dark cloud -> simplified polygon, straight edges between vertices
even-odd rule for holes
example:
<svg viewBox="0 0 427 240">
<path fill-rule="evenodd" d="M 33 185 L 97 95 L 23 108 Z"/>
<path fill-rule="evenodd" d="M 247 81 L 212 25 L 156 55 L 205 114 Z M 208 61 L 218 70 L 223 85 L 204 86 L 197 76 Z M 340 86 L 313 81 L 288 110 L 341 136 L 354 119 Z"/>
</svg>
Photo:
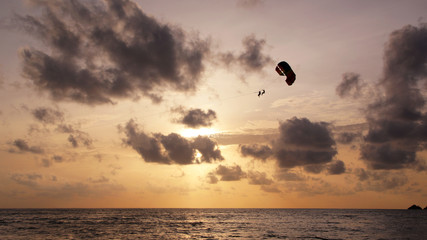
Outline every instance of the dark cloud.
<svg viewBox="0 0 427 240">
<path fill-rule="evenodd" d="M 244 47 L 244 52 L 238 56 L 238 60 L 247 70 L 252 71 L 258 71 L 262 69 L 266 65 L 272 62 L 272 59 L 268 56 L 262 55 L 262 51 L 266 43 L 266 41 L 262 39 L 258 41 L 254 35 L 251 35 L 244 38 L 242 42 Z"/>
<path fill-rule="evenodd" d="M 27 16 L 16 15 L 14 20 L 18 27 L 38 38 L 49 48 L 48 52 L 27 47 L 21 49 L 19 54 L 23 62 L 23 74 L 38 88 L 49 92 L 51 97 L 56 100 L 69 100 L 87 104 L 93 104 L 112 103 L 114 99 L 123 98 L 134 98 L 141 95 L 150 98 L 155 102 L 161 101 L 161 92 L 167 89 L 182 91 L 194 91 L 199 81 L 204 68 L 203 63 L 210 51 L 210 44 L 208 40 L 202 40 L 195 34 L 191 36 L 178 27 L 161 23 L 157 20 L 145 14 L 132 0 L 114 0 L 85 2 L 76 0 L 53 1 L 39 1 L 33 0 L 34 5 L 40 7 L 39 15 Z"/>
<path fill-rule="evenodd" d="M 336 94 L 342 98 L 347 97 L 357 98 L 360 97 L 365 86 L 365 83 L 360 79 L 360 75 L 356 73 L 349 72 L 343 74 L 343 78 L 341 83 L 336 87 Z"/>
<path fill-rule="evenodd" d="M 325 169 L 327 164 L 332 161 L 337 153 L 335 148 L 336 144 L 332 136 L 328 123 L 322 122 L 312 122 L 306 118 L 297 118 L 295 117 L 284 122 L 280 123 L 279 130 L 280 132 L 278 137 L 272 141 L 271 147 L 268 145 L 240 145 L 240 151 L 243 156 L 248 156 L 265 161 L 269 157 L 275 158 L 280 168 L 287 169 L 298 167 L 302 167 L 308 172 L 315 173 L 319 173 Z"/>
<path fill-rule="evenodd" d="M 280 167 L 285 168 L 292 168 L 298 166 L 305 166 L 309 169 L 319 168 L 325 164 L 331 162 L 337 153 L 335 149 L 335 142 L 332 137 L 327 123 L 321 122 L 312 122 L 305 118 L 293 118 L 281 123 L 279 128 L 280 132 L 279 138 L 274 142 L 273 151 Z M 317 172 L 313 170 L 310 172 Z"/>
<path fill-rule="evenodd" d="M 247 174 L 243 171 L 239 165 L 229 166 L 227 166 L 219 165 L 214 172 L 216 175 L 220 176 L 220 180 L 223 181 L 238 181 L 247 176 Z"/>
<path fill-rule="evenodd" d="M 306 118 L 297 118 L 295 117 L 293 118 L 281 123 L 279 127 L 280 132 L 280 136 L 278 140 L 285 145 L 298 148 L 317 149 L 329 149 L 335 145 L 335 142 L 331 136 L 330 130 L 328 128 L 329 124 L 324 122 L 312 122 Z"/>
<path fill-rule="evenodd" d="M 216 112 L 210 109 L 206 110 L 208 111 L 204 111 L 201 109 L 184 109 L 183 107 L 179 107 L 174 109 L 171 111 L 179 113 L 181 116 L 180 118 L 176 119 L 176 122 L 183 124 L 188 127 L 193 128 L 207 127 L 211 126 L 213 121 L 217 119 L 217 117 Z"/>
<path fill-rule="evenodd" d="M 339 160 L 336 160 L 328 164 L 327 168 L 328 174 L 335 175 L 337 175 L 345 173 L 346 169 L 345 164 L 343 161 Z"/>
<path fill-rule="evenodd" d="M 259 159 L 263 161 L 266 161 L 266 159 L 272 156 L 273 152 L 269 145 L 264 145 L 254 144 L 250 145 L 239 145 L 240 151 L 243 157 L 252 157 L 256 159 Z"/>
<path fill-rule="evenodd" d="M 207 137 L 199 136 L 194 139 L 187 139 L 175 133 L 172 133 L 168 135 L 156 134 L 147 135 L 144 131 L 140 130 L 138 124 L 131 120 L 123 127 L 119 126 L 120 131 L 126 134 L 126 138 L 122 140 L 126 145 L 130 146 L 139 153 L 145 162 L 154 162 L 164 164 L 190 164 L 206 162 L 207 164 L 217 160 L 220 161 L 224 159 L 216 143 Z M 196 150 L 201 154 L 200 158 L 196 158 Z"/>
<path fill-rule="evenodd" d="M 324 151 L 302 150 L 289 150 L 286 148 L 278 149 L 276 153 L 276 157 L 278 161 L 279 166 L 283 168 L 291 168 L 300 166 L 305 167 L 305 171 L 306 170 L 313 173 L 318 173 L 323 170 L 323 165 L 331 161 L 336 154 L 336 152 L 332 151 Z"/>
<path fill-rule="evenodd" d="M 256 72 L 260 71 L 267 65 L 272 63 L 274 61 L 267 55 L 263 54 L 263 48 L 265 47 L 266 41 L 263 39 L 258 39 L 253 35 L 249 35 L 242 40 L 243 48 L 244 46 L 244 51 L 236 55 L 236 54 L 230 52 L 221 54 L 220 59 L 223 63 L 229 66 L 233 66 L 237 65 L 245 70 L 249 72 Z"/>
<path fill-rule="evenodd" d="M 44 152 L 44 150 L 40 147 L 36 146 L 32 146 L 28 145 L 27 141 L 26 141 L 22 139 L 17 139 L 13 141 L 12 144 L 15 148 L 10 149 L 9 152 L 14 153 L 21 153 L 28 152 L 38 154 L 43 154 Z"/>
<path fill-rule="evenodd" d="M 398 146 L 392 146 L 391 143 L 375 144 L 368 143 L 361 146 L 361 157 L 367 164 L 371 169 L 396 169 L 407 168 L 413 166 L 417 163 L 416 160 L 416 150 L 407 150 L 402 148 Z"/>
<path fill-rule="evenodd" d="M 378 85 L 379 96 L 365 109 L 369 126 L 369 130 L 365 137 L 361 150 L 361 159 L 372 169 L 383 169 L 418 168 L 424 163 L 416 158 L 416 153 L 421 150 L 427 139 L 427 115 L 425 111 L 425 100 L 421 87 L 426 84 L 427 74 L 427 24 L 423 23 L 418 26 L 406 26 L 391 33 L 389 40 L 385 47 L 383 75 Z"/>
<path fill-rule="evenodd" d="M 62 122 L 64 119 L 64 113 L 58 110 L 56 110 L 51 108 L 43 107 L 39 107 L 41 108 L 37 108 L 31 111 L 32 115 L 39 121 L 45 124 L 54 124 L 60 122 Z"/>
<path fill-rule="evenodd" d="M 224 160 L 223 155 L 222 157 L 221 152 L 218 147 L 216 142 L 212 141 L 210 138 L 202 136 L 198 136 L 198 137 L 194 139 L 192 144 L 194 148 L 198 150 L 201 155 L 202 155 L 200 161 L 202 162 L 206 162 L 210 163 L 216 160 L 220 160 L 220 161 Z"/>
<path fill-rule="evenodd" d="M 186 139 L 175 133 L 172 133 L 166 136 L 160 135 L 157 136 L 167 153 L 167 157 L 176 163 L 181 164 L 192 164 L 195 159 L 195 153 L 194 149 L 191 144 L 191 142 Z"/>
<path fill-rule="evenodd" d="M 254 171 L 250 171 L 247 173 L 248 181 L 249 179 L 249 184 L 256 185 L 269 185 L 273 183 L 273 180 L 269 179 L 266 174 L 265 172 Z"/>
<path fill-rule="evenodd" d="M 130 120 L 123 129 L 120 125 L 118 129 L 126 134 L 126 139 L 123 139 L 123 141 L 126 145 L 130 146 L 140 154 L 144 161 L 149 162 L 153 162 L 167 164 L 171 164 L 171 160 L 163 154 L 160 141 L 156 138 L 148 135 L 139 129 L 139 126 L 132 120 Z"/>
<path fill-rule="evenodd" d="M 306 172 L 311 173 L 318 174 L 322 172 L 326 167 L 326 165 L 324 164 L 307 164 L 303 166 L 303 168 Z"/>
</svg>

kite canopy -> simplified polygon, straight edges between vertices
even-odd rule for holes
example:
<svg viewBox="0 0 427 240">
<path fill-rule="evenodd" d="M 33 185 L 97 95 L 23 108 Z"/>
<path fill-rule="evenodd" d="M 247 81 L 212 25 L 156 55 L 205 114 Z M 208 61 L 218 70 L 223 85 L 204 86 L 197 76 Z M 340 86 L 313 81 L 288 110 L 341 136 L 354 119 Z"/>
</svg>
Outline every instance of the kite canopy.
<svg viewBox="0 0 427 240">
<path fill-rule="evenodd" d="M 287 77 L 285 81 L 289 86 L 293 84 L 296 78 L 296 76 L 292 69 L 288 63 L 284 61 L 280 62 L 279 62 L 275 69 L 278 74 L 282 76 L 286 75 L 285 76 Z"/>
</svg>

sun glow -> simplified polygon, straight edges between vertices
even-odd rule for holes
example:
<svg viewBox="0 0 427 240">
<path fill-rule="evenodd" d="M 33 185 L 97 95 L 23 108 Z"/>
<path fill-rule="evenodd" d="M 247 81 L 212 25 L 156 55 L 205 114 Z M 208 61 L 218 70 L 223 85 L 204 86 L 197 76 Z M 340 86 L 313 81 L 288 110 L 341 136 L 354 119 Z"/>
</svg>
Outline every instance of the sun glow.
<svg viewBox="0 0 427 240">
<path fill-rule="evenodd" d="M 199 136 L 207 136 L 217 134 L 221 132 L 217 130 L 210 128 L 201 128 L 197 129 L 184 129 L 180 131 L 180 135 L 184 137 L 190 138 Z"/>
</svg>

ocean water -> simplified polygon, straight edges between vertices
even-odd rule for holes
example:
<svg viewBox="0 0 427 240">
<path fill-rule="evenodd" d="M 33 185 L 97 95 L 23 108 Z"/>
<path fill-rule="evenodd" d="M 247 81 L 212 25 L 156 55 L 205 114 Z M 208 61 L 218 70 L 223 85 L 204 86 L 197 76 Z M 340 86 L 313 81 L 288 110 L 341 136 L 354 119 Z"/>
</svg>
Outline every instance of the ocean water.
<svg viewBox="0 0 427 240">
<path fill-rule="evenodd" d="M 0 209 L 0 239 L 427 239 L 427 210 L 366 210 L 344 209 Z"/>
</svg>

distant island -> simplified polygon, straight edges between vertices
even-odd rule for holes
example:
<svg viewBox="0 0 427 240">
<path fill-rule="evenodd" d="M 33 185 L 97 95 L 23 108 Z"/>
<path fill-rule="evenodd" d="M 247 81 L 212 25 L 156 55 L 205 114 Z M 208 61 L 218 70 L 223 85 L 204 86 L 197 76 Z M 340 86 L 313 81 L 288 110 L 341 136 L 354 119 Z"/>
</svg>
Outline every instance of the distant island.
<svg viewBox="0 0 427 240">
<path fill-rule="evenodd" d="M 412 204 L 412 206 L 407 209 L 409 210 L 421 210 L 423 209 L 419 206 L 414 204 L 413 206 Z M 427 208 L 427 207 L 425 208 L 426 210 Z"/>
</svg>

